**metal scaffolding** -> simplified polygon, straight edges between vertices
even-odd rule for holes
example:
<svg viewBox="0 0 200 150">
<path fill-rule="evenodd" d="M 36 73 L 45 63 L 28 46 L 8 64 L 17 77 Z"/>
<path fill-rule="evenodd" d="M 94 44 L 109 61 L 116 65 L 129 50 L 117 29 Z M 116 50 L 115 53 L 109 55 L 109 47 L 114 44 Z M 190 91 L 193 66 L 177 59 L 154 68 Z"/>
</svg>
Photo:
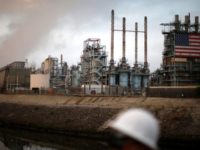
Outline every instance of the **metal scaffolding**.
<svg viewBox="0 0 200 150">
<path fill-rule="evenodd" d="M 59 62 L 58 58 L 54 57 L 50 57 L 50 55 L 42 64 L 42 73 L 47 74 L 51 75 L 50 76 L 50 87 L 52 88 L 61 89 L 65 89 L 66 84 L 65 82 L 66 78 L 65 80 L 68 70 L 68 66 L 66 62 L 63 62 L 63 58 L 61 54 L 61 61 Z"/>
<path fill-rule="evenodd" d="M 183 22 L 179 19 L 179 15 L 175 15 L 175 17 L 174 22 L 170 23 L 163 23 L 161 24 L 163 28 L 162 32 L 164 36 L 164 49 L 163 53 L 162 76 L 162 84 L 165 85 L 175 86 L 182 85 L 192 85 L 199 84 L 200 82 L 200 47 L 199 42 L 200 44 L 199 18 L 200 17 L 196 16 L 193 24 L 190 19 L 190 14 L 189 14 L 185 16 L 185 20 Z"/>
<path fill-rule="evenodd" d="M 89 85 L 93 84 L 100 85 L 104 83 L 101 83 L 106 81 L 102 80 L 105 76 L 104 72 L 105 72 L 107 61 L 107 55 L 105 50 L 105 46 L 102 46 L 100 43 L 100 39 L 94 38 L 90 38 L 84 41 L 84 46 L 83 53 L 81 57 L 81 68 L 82 80 L 82 84 L 89 84 Z"/>
</svg>

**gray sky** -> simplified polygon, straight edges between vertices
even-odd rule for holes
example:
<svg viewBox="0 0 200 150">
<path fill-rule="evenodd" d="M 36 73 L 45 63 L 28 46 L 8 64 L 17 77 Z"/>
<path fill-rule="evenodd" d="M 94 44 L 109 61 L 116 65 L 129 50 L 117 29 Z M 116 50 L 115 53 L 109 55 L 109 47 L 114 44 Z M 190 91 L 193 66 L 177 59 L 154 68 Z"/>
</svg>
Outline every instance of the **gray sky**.
<svg viewBox="0 0 200 150">
<path fill-rule="evenodd" d="M 0 67 L 17 60 L 23 61 L 27 58 L 30 63 L 35 63 L 38 67 L 43 60 L 49 56 L 58 57 L 63 53 L 64 59 L 70 65 L 79 63 L 83 48 L 83 41 L 89 38 L 100 38 L 102 45 L 106 45 L 106 49 L 108 52 L 108 62 L 110 59 L 110 17 L 111 9 L 115 9 L 115 22 L 116 28 L 120 29 L 122 25 L 122 17 L 126 17 L 127 23 L 127 29 L 134 30 L 134 23 L 139 22 L 139 30 L 143 30 L 144 16 L 148 16 L 148 63 L 149 61 L 151 71 L 153 71 L 160 66 L 162 60 L 163 40 L 163 36 L 161 33 L 160 23 L 167 23 L 173 21 L 175 14 L 179 14 L 181 19 L 190 12 L 191 14 L 191 21 L 194 22 L 194 16 L 200 16 L 200 0 L 0 0 Z M 134 62 L 134 33 L 127 33 L 127 37 L 126 56 L 130 65 L 132 66 Z M 115 60 L 116 64 L 122 56 L 121 33 L 115 33 Z M 139 54 L 139 62 L 143 63 L 143 35 L 140 33 L 138 46 Z"/>
</svg>

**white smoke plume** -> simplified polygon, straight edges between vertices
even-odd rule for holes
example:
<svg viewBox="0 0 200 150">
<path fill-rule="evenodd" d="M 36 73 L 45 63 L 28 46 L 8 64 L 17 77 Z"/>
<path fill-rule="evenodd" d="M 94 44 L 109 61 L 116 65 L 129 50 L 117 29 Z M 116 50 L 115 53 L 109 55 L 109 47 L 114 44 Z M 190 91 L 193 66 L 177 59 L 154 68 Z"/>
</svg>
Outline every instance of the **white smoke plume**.
<svg viewBox="0 0 200 150">
<path fill-rule="evenodd" d="M 0 55 L 0 67 L 13 61 L 18 60 L 25 60 L 25 57 L 32 52 L 37 51 L 37 47 L 45 43 L 44 38 L 48 36 L 51 30 L 55 29 L 59 25 L 59 21 L 64 18 L 68 18 L 74 25 L 74 29 L 79 27 L 83 25 L 82 22 L 90 22 L 92 17 L 97 16 L 103 12 L 105 7 L 102 7 L 104 4 L 99 1 L 93 0 L 88 0 L 84 1 L 76 0 L 71 1 L 67 0 L 0 0 L 0 24 L 4 25 L 0 30 Z M 106 2 L 109 6 L 110 2 Z"/>
<path fill-rule="evenodd" d="M 172 21 L 175 14 L 179 14 L 182 17 L 190 12 L 192 16 L 199 15 L 200 13 L 199 7 L 200 3 L 199 0 L 167 0 L 169 1 L 161 0 L 93 0 L 0 0 L 0 67 L 17 60 L 22 61 L 27 58 L 40 64 L 48 55 L 58 55 L 58 53 L 63 53 L 64 59 L 69 63 L 74 64 L 79 61 L 82 50 L 82 43 L 85 39 L 94 37 L 101 38 L 103 45 L 106 45 L 109 56 L 110 46 L 110 13 L 111 9 L 115 9 L 116 15 L 116 28 L 121 28 L 121 17 L 127 17 L 127 29 L 134 29 L 134 24 L 137 20 L 139 24 L 139 30 L 143 30 L 143 17 L 148 16 L 148 60 L 152 71 L 159 67 L 162 59 L 163 41 L 163 37 L 159 23 Z M 127 50 L 126 55 L 130 65 L 133 65 L 134 59 L 134 35 L 127 33 Z M 116 33 L 115 42 L 115 60 L 118 61 L 121 56 L 121 33 Z M 139 61 L 143 62 L 143 41 L 139 39 Z"/>
</svg>

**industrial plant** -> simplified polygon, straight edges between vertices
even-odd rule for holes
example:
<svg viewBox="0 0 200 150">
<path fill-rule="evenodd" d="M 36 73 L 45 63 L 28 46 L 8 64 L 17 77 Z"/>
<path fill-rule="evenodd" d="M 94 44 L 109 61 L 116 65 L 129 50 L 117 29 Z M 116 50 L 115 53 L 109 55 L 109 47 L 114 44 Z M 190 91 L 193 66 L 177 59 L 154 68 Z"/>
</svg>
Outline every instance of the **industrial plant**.
<svg viewBox="0 0 200 150">
<path fill-rule="evenodd" d="M 27 67 L 27 61 L 16 61 L 2 68 L 0 68 L 0 92 L 7 91 L 13 91 L 19 89 L 28 89 L 30 86 L 30 79 L 31 69 Z"/>
<path fill-rule="evenodd" d="M 185 20 L 183 21 L 179 20 L 179 15 L 175 15 L 175 19 L 174 22 L 170 23 L 162 23 L 161 25 L 163 28 L 162 33 L 164 36 L 164 49 L 162 54 L 163 56 L 163 61 L 161 69 L 158 70 L 152 74 L 152 78 L 151 79 L 152 85 L 165 85 L 172 86 L 199 85 L 200 83 L 200 40 L 199 21 L 199 17 L 195 15 L 194 22 L 192 22 L 190 18 L 190 14 L 189 14 L 185 16 Z"/>
<path fill-rule="evenodd" d="M 64 93 L 65 91 L 66 84 L 65 82 L 68 71 L 68 67 L 67 62 L 65 62 L 63 61 L 63 57 L 61 54 L 61 56 L 60 63 L 58 59 L 59 58 L 49 56 L 49 57 L 44 60 L 41 65 L 41 68 L 38 70 L 32 73 L 30 77 L 31 78 L 30 83 L 30 89 L 35 91 L 37 92 L 45 91 L 48 89 L 57 89 L 57 91 Z"/>
<path fill-rule="evenodd" d="M 171 23 L 162 23 L 163 28 L 162 32 L 164 36 L 164 49 L 162 54 L 163 60 L 161 68 L 150 74 L 147 58 L 148 45 L 147 26 L 147 16 L 144 17 L 144 22 L 143 31 L 138 31 L 138 23 L 135 21 L 135 29 L 126 29 L 126 18 L 122 17 L 122 29 L 115 29 L 115 18 L 114 9 L 111 12 L 111 38 L 110 61 L 107 60 L 108 56 L 106 50 L 106 46 L 101 43 L 101 39 L 97 38 L 88 38 L 83 43 L 83 49 L 80 58 L 80 63 L 72 66 L 68 66 L 67 61 L 63 61 L 63 56 L 61 53 L 60 61 L 58 58 L 49 56 L 41 63 L 41 68 L 34 70 L 26 65 L 27 62 L 14 62 L 0 69 L 0 88 L 1 92 L 16 91 L 22 89 L 31 93 L 49 94 L 80 95 L 89 95 L 122 96 L 132 96 L 145 94 L 149 86 L 161 86 L 200 85 L 200 43 L 199 20 L 198 16 L 195 17 L 195 22 L 191 24 L 190 15 L 185 16 L 185 21 L 181 22 L 178 15 L 175 15 L 175 21 Z M 126 33 L 128 32 L 134 34 L 135 39 L 133 52 L 135 53 L 134 60 L 134 64 L 129 64 L 126 58 Z M 115 32 L 122 32 L 122 46 L 121 50 L 122 54 L 120 61 L 116 63 L 114 56 L 115 49 L 114 45 L 115 41 Z M 142 64 L 138 63 L 138 34 L 143 34 L 144 50 L 144 63 Z"/>
</svg>

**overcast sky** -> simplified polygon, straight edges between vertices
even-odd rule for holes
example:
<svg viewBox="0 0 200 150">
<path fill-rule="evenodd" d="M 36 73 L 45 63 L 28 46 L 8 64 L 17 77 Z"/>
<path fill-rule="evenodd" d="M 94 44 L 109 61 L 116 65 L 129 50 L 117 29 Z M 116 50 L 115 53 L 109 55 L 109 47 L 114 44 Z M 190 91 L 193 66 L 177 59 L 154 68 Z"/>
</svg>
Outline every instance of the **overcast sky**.
<svg viewBox="0 0 200 150">
<path fill-rule="evenodd" d="M 100 38 L 102 45 L 106 45 L 106 49 L 108 53 L 108 62 L 110 59 L 110 13 L 113 8 L 115 11 L 115 25 L 117 29 L 121 29 L 122 23 L 122 17 L 126 17 L 127 23 L 127 29 L 134 30 L 134 25 L 137 21 L 139 25 L 139 30 L 143 30 L 144 16 L 148 16 L 148 61 L 150 66 L 150 70 L 153 71 L 159 67 L 162 61 L 163 39 L 160 23 L 164 23 L 173 22 L 175 14 L 179 14 L 182 19 L 190 12 L 191 14 L 191 22 L 194 22 L 194 16 L 200 16 L 200 0 L 0 0 L 0 67 L 4 66 L 14 61 L 23 61 L 28 58 L 29 64 L 33 63 L 39 66 L 43 60 L 49 56 L 58 57 L 63 54 L 64 59 L 70 65 L 79 63 L 83 48 L 83 41 L 89 38 Z M 133 66 L 134 60 L 134 33 L 127 33 L 126 57 L 130 65 Z M 122 56 L 122 33 L 115 33 L 115 57 L 116 64 Z M 143 63 L 143 34 L 139 34 L 139 43 L 138 47 L 139 53 L 139 62 Z"/>
</svg>

